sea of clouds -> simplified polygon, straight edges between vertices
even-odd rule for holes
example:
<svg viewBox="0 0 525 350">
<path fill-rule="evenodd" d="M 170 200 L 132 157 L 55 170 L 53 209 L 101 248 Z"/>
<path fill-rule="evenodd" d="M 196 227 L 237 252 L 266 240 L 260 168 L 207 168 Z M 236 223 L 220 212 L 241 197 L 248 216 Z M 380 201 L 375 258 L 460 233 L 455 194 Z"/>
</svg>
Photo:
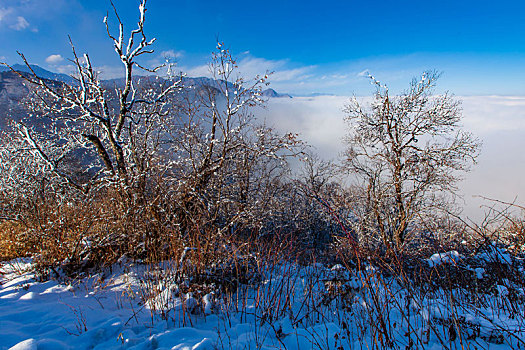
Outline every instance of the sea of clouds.
<svg viewBox="0 0 525 350">
<path fill-rule="evenodd" d="M 461 194 L 464 208 L 463 216 L 477 222 L 483 219 L 488 208 L 495 203 L 478 196 L 516 203 L 525 207 L 525 179 L 523 175 L 525 168 L 525 97 L 501 96 L 470 96 L 456 98 L 462 101 L 464 129 L 471 132 L 484 143 L 477 163 L 458 186 Z M 310 143 L 318 154 L 326 159 L 339 160 L 345 147 L 343 139 L 348 127 L 344 120 L 344 107 L 350 97 L 336 96 L 317 96 L 312 97 L 276 98 L 269 101 L 266 108 L 257 112 L 259 119 L 264 119 L 266 123 L 280 131 L 291 131 L 300 133 L 301 138 Z M 369 98 L 363 98 L 363 102 L 369 101 Z"/>
</svg>

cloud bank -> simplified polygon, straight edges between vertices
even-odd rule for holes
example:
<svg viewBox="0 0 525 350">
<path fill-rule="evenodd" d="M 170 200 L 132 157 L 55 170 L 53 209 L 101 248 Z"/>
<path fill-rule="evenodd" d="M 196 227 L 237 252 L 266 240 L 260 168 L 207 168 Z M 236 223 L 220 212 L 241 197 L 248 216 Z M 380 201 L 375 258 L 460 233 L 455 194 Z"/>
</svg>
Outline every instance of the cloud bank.
<svg viewBox="0 0 525 350">
<path fill-rule="evenodd" d="M 488 205 L 492 204 L 476 196 L 482 195 L 491 198 L 525 205 L 525 151 L 525 97 L 484 96 L 457 97 L 463 101 L 463 122 L 465 130 L 472 132 L 484 143 L 477 163 L 458 186 L 465 202 L 463 216 L 479 222 L 484 216 Z M 338 159 L 344 149 L 343 138 L 348 129 L 344 121 L 343 106 L 349 101 L 349 97 L 331 96 L 319 96 L 317 97 L 302 97 L 290 99 L 271 99 L 266 109 L 259 111 L 257 116 L 265 120 L 267 124 L 283 132 L 288 131 L 299 132 L 302 138 L 310 143 L 318 154 L 327 159 Z"/>
</svg>

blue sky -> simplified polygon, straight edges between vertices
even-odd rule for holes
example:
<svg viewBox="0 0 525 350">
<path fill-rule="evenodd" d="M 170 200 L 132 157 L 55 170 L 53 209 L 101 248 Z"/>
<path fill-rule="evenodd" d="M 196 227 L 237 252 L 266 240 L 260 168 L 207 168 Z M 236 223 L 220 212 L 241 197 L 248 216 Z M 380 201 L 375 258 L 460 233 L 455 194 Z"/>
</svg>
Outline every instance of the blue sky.
<svg viewBox="0 0 525 350">
<path fill-rule="evenodd" d="M 158 62 L 167 54 L 175 57 L 181 69 L 192 75 L 206 75 L 206 64 L 218 36 L 237 55 L 241 71 L 248 76 L 268 70 L 274 71 L 272 87 L 279 91 L 300 94 L 320 92 L 344 95 L 370 93 L 371 87 L 361 73 L 367 70 L 394 88 L 403 88 L 411 78 L 427 68 L 444 72 L 439 86 L 460 95 L 525 95 L 525 2 L 521 1 L 322 1 L 207 1 L 189 0 L 172 1 L 148 0 L 146 32 L 157 38 L 156 53 L 148 58 L 147 64 Z M 71 35 L 79 52 L 88 52 L 94 63 L 108 77 L 118 76 L 120 67 L 105 32 L 102 20 L 110 6 L 107 0 L 0 0 L 0 60 L 17 64 L 16 50 L 20 50 L 33 62 L 51 70 L 68 72 L 70 52 L 67 35 Z M 125 23 L 131 28 L 136 21 L 138 0 L 114 0 Z"/>
</svg>

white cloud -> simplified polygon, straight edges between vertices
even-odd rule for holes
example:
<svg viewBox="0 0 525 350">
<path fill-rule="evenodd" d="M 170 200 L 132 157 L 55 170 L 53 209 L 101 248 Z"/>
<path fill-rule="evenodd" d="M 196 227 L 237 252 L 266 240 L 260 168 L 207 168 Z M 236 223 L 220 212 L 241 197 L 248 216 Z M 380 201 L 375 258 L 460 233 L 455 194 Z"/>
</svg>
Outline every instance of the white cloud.
<svg viewBox="0 0 525 350">
<path fill-rule="evenodd" d="M 120 78 L 124 77 L 124 72 L 122 67 L 120 66 L 116 66 L 102 65 L 104 66 L 95 67 L 95 70 L 100 73 L 100 78 L 103 79 L 113 79 Z"/>
<path fill-rule="evenodd" d="M 117 66 L 104 65 L 102 66 L 95 66 L 94 69 L 98 74 L 100 79 L 106 80 L 120 78 L 124 78 L 124 72 L 121 66 L 117 65 Z M 76 65 L 72 64 L 63 64 L 52 67 L 55 72 L 70 75 L 74 75 L 74 76 L 78 75 L 78 69 Z"/>
<path fill-rule="evenodd" d="M 300 133 L 300 137 L 308 142 L 315 147 L 315 151 L 319 153 L 323 158 L 330 159 L 336 159 L 344 149 L 342 139 L 347 129 L 344 119 L 344 115 L 342 111 L 344 104 L 348 102 L 349 97 L 331 96 L 320 96 L 315 98 L 305 97 L 295 97 L 291 99 L 280 98 L 276 99 L 270 99 L 267 104 L 267 107 L 259 112 L 258 116 L 265 119 L 266 123 L 270 126 L 282 132 L 296 132 Z"/>
<path fill-rule="evenodd" d="M 470 96 L 468 97 L 457 97 L 462 101 L 465 129 L 472 132 L 482 140 L 483 144 L 477 165 L 473 167 L 471 172 L 465 175 L 465 179 L 459 186 L 464 195 L 465 205 L 465 215 L 474 220 L 479 220 L 483 218 L 487 208 L 495 203 L 488 202 L 477 196 L 481 195 L 490 198 L 511 202 L 515 200 L 518 205 L 525 205 L 525 179 L 522 175 L 525 171 L 525 137 L 525 96 Z"/>
<path fill-rule="evenodd" d="M 0 30 L 3 25 L 9 28 L 17 31 L 21 31 L 26 29 L 30 29 L 34 32 L 39 30 L 35 27 L 30 28 L 30 24 L 26 18 L 19 15 L 14 15 L 20 11 L 14 7 L 10 7 L 6 8 L 5 7 L 0 9 Z"/>
<path fill-rule="evenodd" d="M 88 15 L 78 0 L 54 0 L 51 2 L 47 1 L 29 0 L 0 0 L 0 30 L 6 29 L 19 31 L 28 30 L 35 33 L 39 31 L 35 23 L 41 23 L 45 26 L 51 26 L 65 17 L 73 15 L 83 22 Z"/>
<path fill-rule="evenodd" d="M 7 19 L 8 15 L 10 15 L 13 11 L 13 9 L 11 8 L 0 8 L 0 23 Z"/>
<path fill-rule="evenodd" d="M 21 16 L 17 16 L 16 19 L 16 21 L 12 24 L 9 27 L 17 31 L 21 31 L 28 28 L 30 24 L 29 23 L 25 18 Z"/>
<path fill-rule="evenodd" d="M 308 66 L 290 67 L 293 66 L 289 60 L 269 60 L 250 56 L 242 59 L 238 64 L 240 74 L 241 74 L 247 78 L 254 77 L 257 75 L 262 75 L 267 73 L 265 72 L 273 72 L 269 80 L 273 83 L 294 80 L 298 81 L 306 79 L 312 76 L 310 73 L 317 67 L 313 66 Z"/>
<path fill-rule="evenodd" d="M 272 73 L 268 79 L 271 84 L 271 87 L 281 92 L 288 92 L 288 89 L 297 85 L 316 78 L 317 74 L 317 66 L 303 66 L 295 64 L 287 60 L 270 60 L 252 56 L 247 52 L 241 53 L 244 57 L 237 62 L 237 73 L 246 79 L 250 79 L 255 77 L 264 75 L 268 73 Z M 203 64 L 198 66 L 188 67 L 180 67 L 189 77 L 198 77 L 202 76 L 211 77 L 211 73 L 207 64 Z M 341 79 L 338 75 L 337 79 Z"/>
<path fill-rule="evenodd" d="M 274 82 L 279 82 L 292 81 L 296 80 L 299 81 L 307 79 L 314 77 L 314 75 L 309 73 L 313 71 L 314 66 L 308 66 L 299 68 L 278 70 L 273 73 L 270 80 Z"/>
<path fill-rule="evenodd" d="M 162 51 L 160 54 L 161 57 L 168 59 L 177 59 L 183 56 L 183 52 L 181 51 L 176 51 L 172 49 L 170 50 Z"/>
<path fill-rule="evenodd" d="M 58 73 L 66 74 L 71 75 L 77 73 L 77 67 L 74 65 L 71 64 L 67 65 L 61 65 L 54 67 L 54 70 Z"/>
<path fill-rule="evenodd" d="M 491 134 L 498 132 L 518 131 L 525 132 L 525 97 L 521 96 L 469 96 L 467 97 L 458 97 L 462 102 L 465 127 L 480 135 Z"/>
<path fill-rule="evenodd" d="M 176 51 L 172 49 L 168 50 L 162 51 L 157 55 L 151 56 L 153 58 L 147 59 L 143 65 L 145 67 L 149 67 L 150 69 L 154 69 L 158 68 L 158 74 L 165 75 L 167 70 L 168 69 L 164 66 L 168 63 L 177 65 L 176 64 L 179 59 L 184 56 L 184 51 Z M 176 71 L 179 69 L 173 69 Z"/>
<path fill-rule="evenodd" d="M 348 61 L 319 65 L 308 65 L 286 59 L 278 59 L 274 60 L 254 56 L 248 52 L 242 52 L 238 57 L 237 63 L 238 67 L 237 73 L 247 79 L 270 72 L 274 73 L 269 77 L 270 87 L 281 93 L 289 93 L 296 96 L 310 96 L 316 94 L 326 94 L 368 96 L 374 93 L 374 88 L 368 78 L 369 73 L 373 74 L 377 79 L 388 84 L 390 93 L 400 93 L 404 91 L 413 77 L 417 77 L 427 69 L 435 67 L 443 69 L 445 73 L 439 82 L 436 91 L 442 92 L 445 87 L 458 94 L 480 95 L 494 93 L 498 87 L 494 87 L 488 82 L 495 82 L 501 78 L 489 76 L 485 82 L 479 73 L 474 77 L 461 65 L 452 64 L 451 57 L 445 56 L 442 63 L 438 56 L 420 54 L 386 57 L 371 57 Z M 181 64 L 176 69 L 187 73 L 190 77 L 203 76 L 210 77 L 209 66 L 201 62 L 197 63 L 188 63 L 181 59 Z M 519 94 L 519 81 L 523 80 L 513 74 L 515 78 L 499 93 L 508 95 L 513 94 Z M 157 54 L 156 61 L 149 65 L 151 67 L 164 63 L 163 59 Z M 171 55 L 179 56 L 175 50 Z"/>
<path fill-rule="evenodd" d="M 363 70 L 356 75 L 358 77 L 368 77 L 370 74 L 368 69 L 364 69 L 366 70 Z"/>
<path fill-rule="evenodd" d="M 65 59 L 59 54 L 53 54 L 49 56 L 45 59 L 46 64 L 47 63 L 50 64 L 55 65 L 63 61 Z"/>
<path fill-rule="evenodd" d="M 187 68 L 181 67 L 181 70 L 186 73 L 189 77 L 202 77 L 202 76 L 206 77 L 210 77 L 211 75 L 208 65 L 200 65 L 195 67 Z"/>
</svg>

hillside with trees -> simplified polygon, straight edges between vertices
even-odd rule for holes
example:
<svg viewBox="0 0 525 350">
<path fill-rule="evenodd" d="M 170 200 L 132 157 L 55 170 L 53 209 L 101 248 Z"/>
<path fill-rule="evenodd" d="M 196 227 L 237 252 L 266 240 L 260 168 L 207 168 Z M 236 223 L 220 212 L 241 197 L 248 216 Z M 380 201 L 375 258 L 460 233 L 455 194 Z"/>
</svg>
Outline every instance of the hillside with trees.
<svg viewBox="0 0 525 350">
<path fill-rule="evenodd" d="M 150 69 L 141 62 L 154 52 L 155 40 L 147 31 L 146 0 L 141 0 L 137 25 L 127 33 L 117 11 L 104 19 L 108 38 L 121 64 L 124 78 L 102 81 L 89 56 L 71 44 L 75 73 L 70 76 L 52 73 L 30 63 L 31 59 L 19 54 L 25 65 L 6 66 L 0 73 L 0 345 L 2 349 L 138 348 L 199 349 L 235 348 L 332 349 L 516 349 L 525 348 L 525 236 L 523 216 L 511 214 L 509 209 L 525 210 L 515 204 L 493 201 L 494 207 L 481 224 L 462 219 L 457 199 L 459 182 L 475 164 L 483 142 L 461 127 L 461 102 L 450 93 L 435 93 L 440 74 L 429 70 L 410 82 L 402 94 L 392 94 L 387 86 L 369 75 L 375 91 L 370 104 L 354 97 L 343 107 L 348 129 L 345 152 L 338 163 L 320 158 L 294 129 L 284 133 L 256 118 L 254 111 L 270 98 L 290 98 L 268 88 L 271 71 L 252 77 L 240 76 L 236 60 L 226 45 L 219 41 L 209 64 L 210 78 L 188 77 L 170 63 Z"/>
</svg>

